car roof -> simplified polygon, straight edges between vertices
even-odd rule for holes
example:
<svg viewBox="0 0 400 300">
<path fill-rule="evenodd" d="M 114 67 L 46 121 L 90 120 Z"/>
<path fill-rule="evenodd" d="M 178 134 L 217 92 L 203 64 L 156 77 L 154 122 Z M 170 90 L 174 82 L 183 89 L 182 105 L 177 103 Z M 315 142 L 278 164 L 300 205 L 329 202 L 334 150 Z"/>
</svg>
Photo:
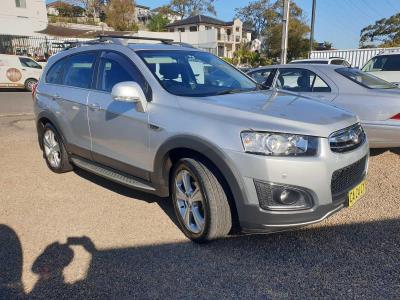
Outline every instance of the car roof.
<svg viewBox="0 0 400 300">
<path fill-rule="evenodd" d="M 374 56 L 374 57 L 379 56 L 394 55 L 400 55 L 400 51 L 398 52 L 386 52 L 380 53 Z"/>
<path fill-rule="evenodd" d="M 281 64 L 264 66 L 253 69 L 251 71 L 261 70 L 265 69 L 282 68 L 325 68 L 334 69 L 341 68 L 345 68 L 347 67 L 342 65 L 328 64 L 308 64 L 306 63 L 302 64 L 298 63 L 300 64 Z"/>
<path fill-rule="evenodd" d="M 328 61 L 332 58 L 314 58 L 316 59 L 310 58 L 312 59 L 303 59 L 293 60 L 290 62 L 297 62 L 306 61 L 304 62 L 309 61 Z"/>
</svg>

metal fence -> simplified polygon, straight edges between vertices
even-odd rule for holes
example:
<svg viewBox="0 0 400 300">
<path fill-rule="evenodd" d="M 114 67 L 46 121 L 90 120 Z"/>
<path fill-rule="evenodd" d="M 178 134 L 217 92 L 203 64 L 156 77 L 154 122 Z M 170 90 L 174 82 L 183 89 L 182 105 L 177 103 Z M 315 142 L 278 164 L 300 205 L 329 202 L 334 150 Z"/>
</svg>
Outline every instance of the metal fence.
<svg viewBox="0 0 400 300">
<path fill-rule="evenodd" d="M 0 53 L 5 54 L 9 54 L 29 56 L 36 57 L 42 57 L 46 58 L 64 49 L 69 45 L 74 42 L 82 41 L 87 39 L 67 38 L 62 38 L 42 36 L 27 36 L 5 35 L 0 35 Z"/>
<path fill-rule="evenodd" d="M 391 48 L 374 48 L 360 49 L 338 50 L 312 51 L 309 58 L 321 58 L 340 57 L 346 59 L 353 67 L 357 67 L 361 68 L 366 62 L 377 54 L 395 52 L 400 52 L 400 47 L 395 47 Z"/>
</svg>

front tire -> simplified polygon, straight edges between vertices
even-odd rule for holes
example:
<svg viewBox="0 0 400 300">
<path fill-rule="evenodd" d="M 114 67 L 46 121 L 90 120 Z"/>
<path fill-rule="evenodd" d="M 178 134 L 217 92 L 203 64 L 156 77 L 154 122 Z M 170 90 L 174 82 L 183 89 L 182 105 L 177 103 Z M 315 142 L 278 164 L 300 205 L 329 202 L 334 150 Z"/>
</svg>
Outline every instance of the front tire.
<svg viewBox="0 0 400 300">
<path fill-rule="evenodd" d="M 32 92 L 34 86 L 38 81 L 36 79 L 30 78 L 25 81 L 24 86 L 27 91 Z"/>
<path fill-rule="evenodd" d="M 175 214 L 181 229 L 187 237 L 196 242 L 204 242 L 226 236 L 232 228 L 232 219 L 231 212 L 227 196 L 222 186 L 215 175 L 207 165 L 199 161 L 189 158 L 185 158 L 178 161 L 173 168 L 171 175 L 171 196 L 174 207 Z"/>
<path fill-rule="evenodd" d="M 62 173 L 70 171 L 73 169 L 72 165 L 70 164 L 69 157 L 63 142 L 60 136 L 55 128 L 49 123 L 44 126 L 42 138 L 43 151 L 43 155 L 50 170 L 56 173 Z"/>
</svg>

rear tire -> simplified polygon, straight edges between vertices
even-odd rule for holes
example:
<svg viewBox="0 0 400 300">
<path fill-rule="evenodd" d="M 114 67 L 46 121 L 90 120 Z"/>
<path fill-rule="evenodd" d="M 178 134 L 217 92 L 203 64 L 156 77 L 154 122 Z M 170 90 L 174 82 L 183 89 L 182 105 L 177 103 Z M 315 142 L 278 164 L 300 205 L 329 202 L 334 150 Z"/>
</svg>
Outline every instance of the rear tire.
<svg viewBox="0 0 400 300">
<path fill-rule="evenodd" d="M 27 79 L 24 84 L 26 90 L 30 92 L 32 92 L 33 88 L 33 87 L 38 81 L 36 79 L 30 78 L 31 79 Z"/>
<path fill-rule="evenodd" d="M 188 238 L 199 243 L 208 241 L 226 236 L 230 231 L 232 227 L 232 219 L 230 206 L 225 191 L 216 176 L 208 166 L 202 162 L 188 158 L 183 158 L 178 161 L 173 168 L 170 179 L 171 189 L 171 197 L 174 207 L 175 214 L 181 229 Z"/>
<path fill-rule="evenodd" d="M 42 137 L 43 155 L 49 169 L 56 173 L 62 173 L 67 172 L 72 170 L 73 168 L 69 160 L 69 157 L 63 142 L 60 136 L 57 131 L 52 124 L 48 123 L 44 126 Z"/>
</svg>

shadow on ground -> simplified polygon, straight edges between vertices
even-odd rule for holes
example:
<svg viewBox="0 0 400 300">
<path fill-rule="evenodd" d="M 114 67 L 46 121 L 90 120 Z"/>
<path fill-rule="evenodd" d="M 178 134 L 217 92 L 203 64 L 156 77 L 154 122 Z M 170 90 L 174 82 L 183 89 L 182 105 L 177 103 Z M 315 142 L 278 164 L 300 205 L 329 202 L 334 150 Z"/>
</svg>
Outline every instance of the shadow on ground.
<svg viewBox="0 0 400 300">
<path fill-rule="evenodd" d="M 314 228 L 293 232 L 270 235 L 258 235 L 234 237 L 202 245 L 194 244 L 190 242 L 103 250 L 97 248 L 88 237 L 69 238 L 66 244 L 53 243 L 46 248 L 33 264 L 32 271 L 39 275 L 39 280 L 29 295 L 22 295 L 20 281 L 22 258 L 18 239 L 11 229 L 5 226 L 0 226 L 0 260 L 1 264 L 0 273 L 2 288 L 1 295 L 18 295 L 32 299 L 73 299 L 114 298 L 118 299 L 135 298 L 183 298 L 188 299 L 199 298 L 203 299 L 240 298 L 260 299 L 273 298 L 322 298 L 396 299 L 400 293 L 400 221 L 396 219 L 383 221 L 330 227 Z M 86 278 L 73 284 L 66 284 L 61 271 L 75 258 L 70 245 L 80 245 L 93 256 Z"/>
<path fill-rule="evenodd" d="M 386 152 L 387 151 L 389 151 L 395 154 L 399 154 L 400 156 L 400 148 L 373 148 L 375 149 L 370 149 L 370 154 L 371 156 L 375 156 L 380 155 Z"/>
</svg>

